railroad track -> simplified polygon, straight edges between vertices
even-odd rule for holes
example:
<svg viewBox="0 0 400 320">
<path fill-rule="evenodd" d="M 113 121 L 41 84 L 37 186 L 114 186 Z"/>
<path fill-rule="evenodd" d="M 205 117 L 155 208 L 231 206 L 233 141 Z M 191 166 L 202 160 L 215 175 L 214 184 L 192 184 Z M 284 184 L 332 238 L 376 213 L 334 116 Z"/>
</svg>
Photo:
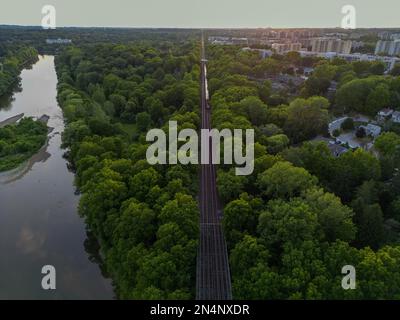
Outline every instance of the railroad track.
<svg viewBox="0 0 400 320">
<path fill-rule="evenodd" d="M 211 160 L 212 153 L 211 150 L 212 146 L 209 142 L 210 150 L 210 157 L 209 164 L 201 164 L 200 195 L 200 240 L 197 261 L 196 290 L 196 299 L 201 300 L 228 300 L 232 299 L 230 273 L 227 249 L 221 223 L 221 216 L 219 211 L 219 207 L 216 184 L 216 169 Z M 211 110 L 208 101 L 208 93 L 206 73 L 206 61 L 203 35 L 202 34 L 201 49 L 201 97 L 202 129 L 211 129 Z"/>
</svg>

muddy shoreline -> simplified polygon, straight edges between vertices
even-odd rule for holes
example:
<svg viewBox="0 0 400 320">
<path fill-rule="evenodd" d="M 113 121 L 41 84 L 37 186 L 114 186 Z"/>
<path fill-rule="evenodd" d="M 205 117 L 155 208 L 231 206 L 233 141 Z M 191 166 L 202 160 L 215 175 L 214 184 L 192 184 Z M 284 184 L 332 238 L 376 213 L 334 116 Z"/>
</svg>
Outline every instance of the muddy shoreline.
<svg viewBox="0 0 400 320">
<path fill-rule="evenodd" d="M 17 115 L 16 115 L 2 121 L 0 121 L 0 128 L 4 127 L 8 125 L 16 123 L 18 121 L 24 117 L 24 113 L 22 113 Z"/>
</svg>

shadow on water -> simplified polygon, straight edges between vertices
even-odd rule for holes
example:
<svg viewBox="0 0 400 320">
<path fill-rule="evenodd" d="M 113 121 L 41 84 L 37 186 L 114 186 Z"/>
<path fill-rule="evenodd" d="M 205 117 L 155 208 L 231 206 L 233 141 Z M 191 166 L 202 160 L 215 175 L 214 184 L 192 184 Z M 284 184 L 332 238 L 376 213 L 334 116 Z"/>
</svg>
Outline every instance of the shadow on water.
<svg viewBox="0 0 400 320">
<path fill-rule="evenodd" d="M 8 111 L 11 110 L 13 102 L 15 101 L 14 95 L 17 93 L 22 92 L 22 88 L 20 83 L 18 80 L 18 83 L 14 84 L 14 85 L 10 93 L 8 93 L 2 96 L 0 96 L 0 110 L 4 110 Z"/>
<path fill-rule="evenodd" d="M 106 267 L 104 263 L 104 261 L 100 253 L 100 246 L 98 241 L 94 234 L 88 229 L 86 229 L 87 238 L 85 239 L 84 244 L 85 250 L 88 254 L 88 258 L 90 261 L 99 265 L 103 277 L 108 278 L 110 277 L 109 273 L 107 272 Z"/>
</svg>

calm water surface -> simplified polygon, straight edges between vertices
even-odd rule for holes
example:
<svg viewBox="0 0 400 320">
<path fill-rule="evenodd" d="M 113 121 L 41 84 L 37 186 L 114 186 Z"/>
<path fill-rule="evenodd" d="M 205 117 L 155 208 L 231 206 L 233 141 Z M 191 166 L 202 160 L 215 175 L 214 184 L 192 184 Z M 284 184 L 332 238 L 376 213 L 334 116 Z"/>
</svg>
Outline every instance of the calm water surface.
<svg viewBox="0 0 400 320">
<path fill-rule="evenodd" d="M 79 197 L 74 194 L 73 180 L 74 176 L 67 168 L 65 159 L 61 158 L 64 151 L 60 148 L 62 132 L 64 128 L 62 113 L 56 101 L 56 93 L 57 79 L 54 66 L 54 56 L 43 56 L 31 69 L 22 71 L 21 91 L 0 100 L 0 122 L 20 113 L 37 117 L 46 114 L 50 116 L 48 125 L 53 128 L 48 144 L 26 164 L 16 170 L 0 174 L 0 299 L 112 299 L 114 295 L 110 280 L 103 276 L 99 266 L 95 241 L 87 234 L 83 219 L 78 216 L 77 209 Z M 56 269 L 56 290 L 45 291 L 41 287 L 42 274 L 41 270 L 44 265 L 53 265 Z"/>
</svg>

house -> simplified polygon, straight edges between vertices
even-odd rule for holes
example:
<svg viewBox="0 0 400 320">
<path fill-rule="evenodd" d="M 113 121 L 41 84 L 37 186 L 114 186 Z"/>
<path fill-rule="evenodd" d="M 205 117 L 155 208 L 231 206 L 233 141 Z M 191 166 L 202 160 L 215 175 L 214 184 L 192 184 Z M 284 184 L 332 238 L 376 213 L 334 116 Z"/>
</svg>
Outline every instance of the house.
<svg viewBox="0 0 400 320">
<path fill-rule="evenodd" d="M 304 71 L 304 76 L 308 76 L 306 77 L 312 76 L 310 75 L 314 72 L 314 68 L 310 67 L 304 67 L 303 70 L 304 70 L 303 73 Z"/>
<path fill-rule="evenodd" d="M 245 47 L 240 50 L 244 51 L 248 51 L 259 52 L 260 55 L 262 59 L 265 59 L 272 56 L 273 55 L 273 51 L 272 50 L 260 49 L 253 48 L 247 47 Z"/>
<path fill-rule="evenodd" d="M 336 81 L 332 81 L 328 89 L 328 93 L 335 93 L 337 89 L 337 83 Z"/>
<path fill-rule="evenodd" d="M 365 129 L 366 135 L 373 136 L 371 137 L 375 138 L 380 135 L 382 129 L 380 128 L 382 127 L 373 124 L 369 124 L 365 126 L 359 126 L 362 127 Z"/>
<path fill-rule="evenodd" d="M 338 157 L 344 153 L 348 151 L 349 150 L 345 147 L 339 144 L 328 144 L 328 147 L 331 152 L 333 156 Z"/>
<path fill-rule="evenodd" d="M 394 111 L 392 114 L 392 121 L 396 123 L 400 123 L 400 111 Z"/>
<path fill-rule="evenodd" d="M 393 109 L 387 108 L 386 108 L 379 111 L 377 117 L 378 121 L 385 121 L 389 119 L 392 115 L 393 113 Z"/>
<path fill-rule="evenodd" d="M 328 98 L 333 99 L 335 94 L 337 90 L 337 82 L 335 81 L 331 81 L 331 83 L 329 87 L 328 88 L 327 92 Z"/>
</svg>

